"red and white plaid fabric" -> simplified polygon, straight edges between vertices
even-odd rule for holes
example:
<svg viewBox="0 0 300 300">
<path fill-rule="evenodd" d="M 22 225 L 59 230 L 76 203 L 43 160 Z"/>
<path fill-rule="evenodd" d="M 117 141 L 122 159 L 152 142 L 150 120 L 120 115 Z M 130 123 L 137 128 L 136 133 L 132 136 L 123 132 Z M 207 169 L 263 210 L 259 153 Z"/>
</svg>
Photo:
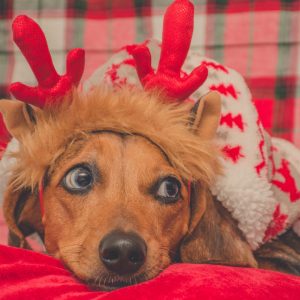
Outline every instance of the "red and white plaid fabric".
<svg viewBox="0 0 300 300">
<path fill-rule="evenodd" d="M 300 147 L 300 90 L 299 85 L 300 63 L 300 0 L 203 0 L 195 2 L 195 26 L 192 50 L 215 60 L 238 71 L 246 80 L 262 115 L 263 124 L 272 135 L 286 138 Z M 26 14 L 37 21 L 45 32 L 58 71 L 63 72 L 66 52 L 75 47 L 83 47 L 86 51 L 86 65 L 84 79 L 89 77 L 96 67 L 104 63 L 111 54 L 126 44 L 138 43 L 150 38 L 161 39 L 163 13 L 172 0 L 46 0 L 42 1 L 4 0 L 0 3 L 0 97 L 9 97 L 7 90 L 8 83 L 20 81 L 30 84 L 34 83 L 33 75 L 18 49 L 12 45 L 11 24 L 14 17 L 20 14 Z"/>
</svg>

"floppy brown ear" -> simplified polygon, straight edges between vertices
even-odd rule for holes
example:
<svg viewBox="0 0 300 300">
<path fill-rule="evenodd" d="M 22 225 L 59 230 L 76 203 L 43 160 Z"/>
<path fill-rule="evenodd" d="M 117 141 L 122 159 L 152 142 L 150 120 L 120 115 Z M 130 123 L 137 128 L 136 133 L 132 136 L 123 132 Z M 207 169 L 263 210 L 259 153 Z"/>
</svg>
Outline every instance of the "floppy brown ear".
<svg viewBox="0 0 300 300">
<path fill-rule="evenodd" d="M 20 191 L 16 191 L 12 185 L 9 185 L 4 195 L 3 210 L 5 219 L 9 229 L 9 238 L 8 243 L 13 246 L 25 248 L 30 248 L 25 238 L 30 235 L 36 232 L 40 237 L 43 241 L 43 228 L 41 218 L 40 206 L 39 204 L 38 197 L 32 193 L 30 188 L 25 188 Z"/>
<path fill-rule="evenodd" d="M 254 257 L 251 249 L 238 227 L 236 222 L 218 200 L 213 198 L 209 191 L 202 191 L 199 183 L 195 185 L 191 200 L 192 206 L 190 227 L 188 235 L 183 240 L 180 249 L 181 260 L 184 262 L 197 263 L 209 263 L 227 265 L 257 267 L 257 263 Z"/>
<path fill-rule="evenodd" d="M 10 134 L 18 140 L 20 140 L 21 136 L 27 132 L 32 131 L 36 122 L 36 116 L 41 110 L 19 101 L 15 100 L 8 100 L 2 99 L 0 102 L 0 113 L 1 111 L 6 126 Z"/>
<path fill-rule="evenodd" d="M 189 230 L 187 236 L 182 240 L 180 248 L 180 254 L 182 262 L 199 263 L 211 263 L 227 265 L 246 266 L 256 267 L 257 263 L 252 253 L 252 250 L 239 229 L 236 222 L 218 200 L 214 199 L 208 187 L 204 186 L 199 182 L 192 183 L 190 199 L 191 211 Z M 198 101 L 191 112 L 191 128 L 199 138 L 206 140 L 212 140 L 215 136 L 219 123 L 221 108 L 221 100 L 219 94 L 215 92 L 210 92 Z"/>
</svg>

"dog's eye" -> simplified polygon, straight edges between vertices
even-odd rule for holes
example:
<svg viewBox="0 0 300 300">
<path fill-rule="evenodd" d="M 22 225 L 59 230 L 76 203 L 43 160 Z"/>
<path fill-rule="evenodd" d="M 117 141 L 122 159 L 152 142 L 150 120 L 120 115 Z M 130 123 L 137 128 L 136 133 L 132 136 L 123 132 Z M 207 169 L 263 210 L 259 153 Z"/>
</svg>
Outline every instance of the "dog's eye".
<svg viewBox="0 0 300 300">
<path fill-rule="evenodd" d="M 159 200 L 165 203 L 171 203 L 175 202 L 179 199 L 181 186 L 179 181 L 177 179 L 170 177 L 168 177 L 161 182 L 157 190 L 156 195 Z"/>
<path fill-rule="evenodd" d="M 91 172 L 89 169 L 82 167 L 76 167 L 68 172 L 64 178 L 63 181 L 63 185 L 67 190 L 76 192 L 85 191 L 92 185 L 93 181 L 93 177 Z"/>
</svg>

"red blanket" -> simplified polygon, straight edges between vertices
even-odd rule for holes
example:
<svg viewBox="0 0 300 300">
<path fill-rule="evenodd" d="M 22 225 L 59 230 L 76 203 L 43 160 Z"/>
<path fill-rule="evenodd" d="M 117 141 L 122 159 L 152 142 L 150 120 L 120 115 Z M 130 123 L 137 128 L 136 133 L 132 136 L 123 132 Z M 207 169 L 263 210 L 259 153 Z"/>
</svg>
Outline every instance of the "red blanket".
<svg viewBox="0 0 300 300">
<path fill-rule="evenodd" d="M 293 276 L 264 270 L 208 265 L 177 264 L 171 266 L 153 280 L 111 292 L 97 292 L 89 290 L 85 285 L 77 281 L 62 265 L 59 261 L 51 257 L 34 252 L 0 245 L 0 299 L 24 299 L 28 300 L 33 299 L 107 299 L 137 300 L 148 299 L 203 299 L 207 300 L 216 299 L 245 300 L 249 299 L 262 300 L 285 300 L 300 299 L 300 278 Z"/>
</svg>

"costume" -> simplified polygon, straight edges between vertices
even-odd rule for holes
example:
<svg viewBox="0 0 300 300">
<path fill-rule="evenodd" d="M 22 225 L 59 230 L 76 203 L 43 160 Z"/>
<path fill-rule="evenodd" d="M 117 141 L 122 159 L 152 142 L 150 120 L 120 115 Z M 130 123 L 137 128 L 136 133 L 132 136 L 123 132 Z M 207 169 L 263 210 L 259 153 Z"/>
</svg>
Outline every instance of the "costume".
<svg viewBox="0 0 300 300">
<path fill-rule="evenodd" d="M 126 85 L 143 85 L 147 90 L 157 86 L 163 87 L 172 101 L 183 100 L 187 98 L 195 102 L 209 91 L 217 91 L 221 94 L 222 102 L 222 112 L 219 127 L 217 133 L 216 142 L 224 155 L 221 159 L 224 170 L 223 175 L 218 176 L 216 183 L 211 188 L 212 192 L 232 214 L 253 250 L 257 249 L 261 244 L 277 236 L 293 225 L 296 234 L 300 235 L 300 151 L 291 144 L 283 140 L 271 138 L 264 130 L 252 101 L 251 95 L 245 82 L 241 76 L 233 70 L 225 67 L 212 60 L 200 56 L 196 53 L 192 53 L 185 59 L 193 30 L 191 20 L 193 13 L 192 4 L 186 0 L 176 0 L 170 8 L 165 19 L 162 49 L 158 42 L 151 41 L 139 46 L 131 45 L 126 47 L 116 54 L 103 66 L 98 69 L 89 80 L 84 83 L 84 89 L 88 90 L 98 85 L 102 82 L 119 87 Z M 61 91 L 55 92 L 58 83 L 57 78 L 48 83 L 42 87 L 54 91 L 50 96 L 28 98 L 28 92 L 19 92 L 25 87 L 13 85 L 11 91 L 18 98 L 42 108 L 46 100 L 56 101 L 63 94 Z M 77 75 L 67 77 L 72 79 L 71 83 L 78 84 L 81 75 L 82 60 L 76 68 Z M 181 27 L 178 39 L 170 39 L 170 27 L 175 31 Z M 170 24 L 170 20 L 174 20 L 178 13 L 181 17 L 176 24 Z M 44 73 L 35 75 L 44 79 Z M 175 58 L 171 55 L 174 51 L 178 54 Z M 70 86 L 69 82 L 67 87 L 63 89 L 64 93 Z M 172 45 L 172 49 L 168 49 L 167 45 Z"/>
</svg>

